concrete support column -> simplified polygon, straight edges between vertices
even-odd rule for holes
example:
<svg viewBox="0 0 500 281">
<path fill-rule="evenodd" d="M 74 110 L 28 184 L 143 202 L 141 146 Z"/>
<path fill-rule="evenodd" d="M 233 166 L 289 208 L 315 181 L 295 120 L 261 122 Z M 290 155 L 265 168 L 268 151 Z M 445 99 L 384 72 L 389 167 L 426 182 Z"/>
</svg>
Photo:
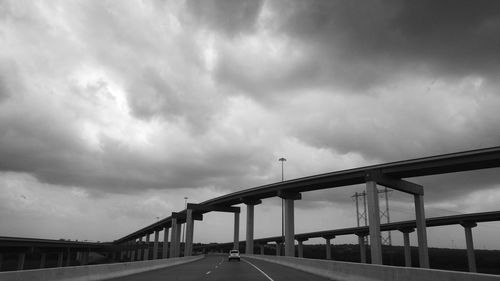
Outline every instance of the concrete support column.
<svg viewBox="0 0 500 281">
<path fill-rule="evenodd" d="M 181 241 L 182 227 L 182 223 L 178 223 L 177 226 L 176 238 L 175 257 L 180 257 L 181 255 Z"/>
<path fill-rule="evenodd" d="M 260 251 L 260 255 L 264 255 L 265 254 L 264 250 L 264 246 L 262 243 L 260 246 L 259 244 Z"/>
<path fill-rule="evenodd" d="M 133 251 L 133 241 L 128 241 L 127 244 L 127 248 L 128 250 L 126 254 L 126 258 L 128 261 L 132 261 Z"/>
<path fill-rule="evenodd" d="M 412 266 L 411 257 L 411 250 L 409 234 L 410 233 L 414 231 L 414 228 L 401 228 L 403 229 L 398 229 L 403 233 L 404 247 L 405 267 L 410 267 Z"/>
<path fill-rule="evenodd" d="M 299 258 L 303 258 L 303 241 L 299 240 L 298 243 L 298 256 Z"/>
<path fill-rule="evenodd" d="M 368 208 L 369 227 L 369 231 L 371 247 L 371 260 L 372 264 L 382 264 L 382 250 L 381 243 L 380 220 L 380 215 L 378 193 L 377 186 L 375 181 L 366 181 L 366 189 Z"/>
<path fill-rule="evenodd" d="M 57 267 L 62 267 L 63 265 L 63 252 L 59 252 L 58 255 Z"/>
<path fill-rule="evenodd" d="M 234 215 L 234 232 L 233 245 L 233 249 L 235 249 L 239 250 L 239 226 L 240 214 L 239 212 L 235 212 Z"/>
<path fill-rule="evenodd" d="M 142 240 L 144 238 L 140 237 L 138 243 L 139 244 L 138 247 L 138 254 L 137 259 L 138 261 L 143 260 L 143 255 Z"/>
<path fill-rule="evenodd" d="M 411 267 L 411 248 L 410 244 L 409 233 L 408 232 L 404 232 L 403 234 L 404 242 L 404 248 L 405 266 L 407 267 Z"/>
<path fill-rule="evenodd" d="M 358 241 L 360 249 L 360 262 L 363 263 L 367 263 L 366 254 L 365 236 L 367 236 L 363 233 L 358 233 L 356 234 L 358 237 Z"/>
<path fill-rule="evenodd" d="M 154 244 L 153 247 L 153 260 L 157 259 L 158 257 L 158 249 L 159 235 L 159 231 L 161 230 L 155 230 Z"/>
<path fill-rule="evenodd" d="M 24 268 L 26 253 L 23 252 L 18 254 L 18 259 L 17 270 L 23 270 Z"/>
<path fill-rule="evenodd" d="M 65 266 L 67 267 L 70 266 L 71 260 L 71 251 L 69 247 L 67 250 L 67 257 Z"/>
<path fill-rule="evenodd" d="M 137 244 L 135 240 L 134 238 L 134 241 L 129 242 L 131 243 L 130 248 L 131 246 L 131 252 L 130 261 L 133 262 L 135 261 L 137 254 Z"/>
<path fill-rule="evenodd" d="M 177 245 L 181 242 L 176 240 L 178 236 L 179 228 L 178 230 L 179 226 L 177 223 L 177 218 L 173 217 L 171 223 L 172 221 L 171 236 L 170 251 L 169 258 L 178 257 L 176 254 L 176 251 Z"/>
<path fill-rule="evenodd" d="M 309 239 L 302 238 L 301 239 L 297 239 L 298 243 L 298 256 L 299 258 L 303 258 L 303 242 L 308 240 Z"/>
<path fill-rule="evenodd" d="M 144 255 L 143 260 L 149 260 L 149 252 L 150 244 L 149 246 L 150 242 L 150 233 L 147 233 L 146 236 L 145 247 L 144 251 Z"/>
<path fill-rule="evenodd" d="M 83 260 L 82 258 L 83 264 L 83 265 L 87 265 L 89 262 L 89 256 L 90 252 L 89 252 L 90 250 L 89 249 L 85 249 L 83 253 L 82 252 L 83 256 Z"/>
<path fill-rule="evenodd" d="M 326 258 L 327 260 L 331 260 L 332 258 L 331 245 L 331 241 L 332 237 L 324 237 L 324 238 L 326 242 L 326 246 L 325 244 L 326 250 Z"/>
<path fill-rule="evenodd" d="M 426 228 L 426 224 L 424 207 L 423 194 L 415 194 L 414 197 L 416 220 L 417 235 L 418 241 L 419 263 L 421 268 L 429 268 L 429 259 L 427 241 Z"/>
<path fill-rule="evenodd" d="M 476 262 L 475 258 L 473 240 L 472 232 L 472 228 L 477 226 L 478 225 L 474 222 L 465 222 L 460 224 L 464 227 L 466 241 L 467 253 L 469 272 L 477 272 Z"/>
<path fill-rule="evenodd" d="M 193 243 L 194 229 L 193 211 L 193 209 L 187 209 L 186 212 L 186 235 L 185 248 L 184 255 L 185 257 L 193 255 L 192 254 Z"/>
<path fill-rule="evenodd" d="M 294 199 L 285 199 L 284 205 L 285 211 L 285 256 L 289 256 L 294 257 L 295 255 L 295 245 L 294 222 Z"/>
<path fill-rule="evenodd" d="M 281 256 L 281 244 L 282 246 L 281 242 L 276 242 L 276 256 Z"/>
<path fill-rule="evenodd" d="M 42 269 L 45 268 L 46 264 L 46 254 L 47 253 L 43 252 L 41 254 L 40 267 L 38 268 Z"/>
<path fill-rule="evenodd" d="M 165 226 L 164 228 L 164 232 L 163 247 L 162 258 L 164 259 L 168 257 L 168 252 L 169 234 L 169 227 Z"/>
<path fill-rule="evenodd" d="M 245 253 L 248 254 L 253 254 L 254 226 L 254 205 L 252 204 L 247 204 L 247 217 L 246 236 L 246 240 Z"/>
<path fill-rule="evenodd" d="M 294 222 L 294 200 L 301 200 L 301 194 L 296 192 L 289 192 L 279 191 L 278 196 L 284 200 L 284 206 L 285 216 L 284 214 L 285 225 L 284 229 L 285 233 L 285 256 L 291 256 L 291 257 L 295 256 L 295 245 Z"/>
</svg>

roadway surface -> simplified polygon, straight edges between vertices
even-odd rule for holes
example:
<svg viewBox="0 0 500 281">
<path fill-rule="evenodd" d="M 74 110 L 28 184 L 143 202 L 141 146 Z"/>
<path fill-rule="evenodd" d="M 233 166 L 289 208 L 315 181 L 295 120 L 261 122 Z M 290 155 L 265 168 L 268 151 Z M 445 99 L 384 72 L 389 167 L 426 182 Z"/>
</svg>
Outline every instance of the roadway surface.
<svg viewBox="0 0 500 281">
<path fill-rule="evenodd" d="M 270 281 L 302 281 L 306 280 L 317 281 L 325 281 L 329 279 L 317 276 L 288 267 L 258 260 L 243 258 L 240 262 L 234 261 L 228 262 L 226 256 L 216 255 L 210 255 L 198 261 L 151 271 L 141 273 L 113 279 L 110 280 L 121 281 L 139 281 L 146 280 L 150 281 L 161 280 L 172 281 L 206 280 Z"/>
</svg>

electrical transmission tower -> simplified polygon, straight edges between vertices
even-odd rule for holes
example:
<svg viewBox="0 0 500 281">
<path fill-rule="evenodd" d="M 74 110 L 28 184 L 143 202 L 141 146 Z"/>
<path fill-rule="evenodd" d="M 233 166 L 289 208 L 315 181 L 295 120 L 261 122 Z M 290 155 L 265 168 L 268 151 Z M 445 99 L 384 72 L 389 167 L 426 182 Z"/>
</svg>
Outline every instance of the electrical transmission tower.
<svg viewBox="0 0 500 281">
<path fill-rule="evenodd" d="M 356 192 L 352 197 L 355 201 L 356 211 L 357 225 L 358 227 L 363 226 L 368 226 L 367 212 L 366 197 L 366 192 L 364 191 L 360 193 Z M 393 190 L 389 190 L 385 187 L 384 189 L 378 191 L 379 195 L 382 194 L 385 198 L 385 208 L 381 208 L 380 213 L 380 217 L 381 221 L 385 221 L 390 224 L 389 204 L 388 195 Z M 385 237 L 381 234 L 382 243 L 386 245 L 392 245 L 391 232 L 387 230 Z M 368 244 L 368 236 L 364 238 L 367 239 L 365 242 Z M 360 208 L 360 199 L 362 202 L 361 211 Z"/>
</svg>

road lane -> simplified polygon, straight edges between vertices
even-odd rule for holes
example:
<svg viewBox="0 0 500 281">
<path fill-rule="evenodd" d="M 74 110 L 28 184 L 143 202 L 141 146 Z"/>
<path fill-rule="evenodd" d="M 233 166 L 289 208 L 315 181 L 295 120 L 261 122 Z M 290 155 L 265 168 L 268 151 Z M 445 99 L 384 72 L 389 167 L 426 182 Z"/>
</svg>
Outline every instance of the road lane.
<svg viewBox="0 0 500 281">
<path fill-rule="evenodd" d="M 187 281 L 194 280 L 204 280 L 208 274 L 206 272 L 212 271 L 221 263 L 225 260 L 223 256 L 207 256 L 207 257 L 197 261 L 165 268 L 145 272 L 122 277 L 111 279 L 109 280 L 118 281 L 136 281 L 145 280 L 149 281 L 162 280 Z"/>
<path fill-rule="evenodd" d="M 209 255 L 201 260 L 189 263 L 122 277 L 113 279 L 115 281 L 135 281 L 144 280 L 153 281 L 157 280 L 176 281 L 204 280 L 209 281 L 221 280 L 256 281 L 301 281 L 305 280 L 318 281 L 326 281 L 327 279 L 307 273 L 291 268 L 263 261 L 251 259 L 243 259 L 239 262 L 236 261 L 228 262 L 227 257 L 218 255 Z"/>
<path fill-rule="evenodd" d="M 330 281 L 332 280 L 322 277 L 318 276 L 305 272 L 289 267 L 260 260 L 248 258 L 244 259 L 250 262 L 264 272 L 275 281 L 305 281 L 303 280 L 312 281 Z"/>
</svg>

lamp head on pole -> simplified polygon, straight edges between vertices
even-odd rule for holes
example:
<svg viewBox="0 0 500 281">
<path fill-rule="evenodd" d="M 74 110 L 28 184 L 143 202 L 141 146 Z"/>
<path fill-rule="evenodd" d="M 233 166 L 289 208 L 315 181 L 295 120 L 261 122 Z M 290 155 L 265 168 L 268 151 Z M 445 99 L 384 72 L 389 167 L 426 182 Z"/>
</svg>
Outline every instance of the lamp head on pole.
<svg viewBox="0 0 500 281">
<path fill-rule="evenodd" d="M 282 158 L 284 157 L 280 158 L 277 160 L 283 162 L 286 161 L 286 158 Z"/>
</svg>

